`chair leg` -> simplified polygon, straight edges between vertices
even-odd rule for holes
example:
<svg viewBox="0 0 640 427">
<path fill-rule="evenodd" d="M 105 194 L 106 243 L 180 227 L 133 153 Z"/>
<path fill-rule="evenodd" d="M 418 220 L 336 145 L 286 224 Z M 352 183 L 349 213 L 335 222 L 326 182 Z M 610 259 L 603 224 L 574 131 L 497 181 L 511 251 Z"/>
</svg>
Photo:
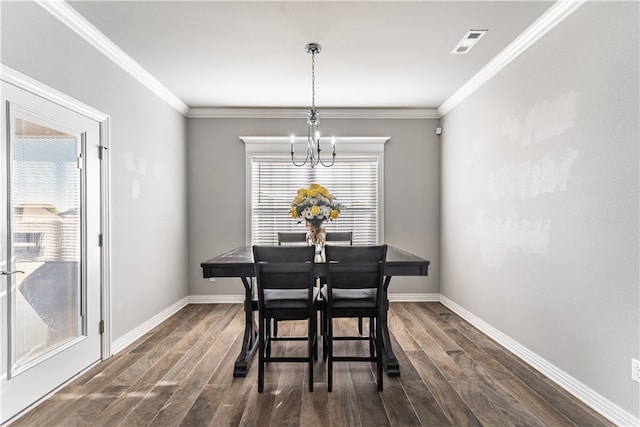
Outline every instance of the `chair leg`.
<svg viewBox="0 0 640 427">
<path fill-rule="evenodd" d="M 316 322 L 314 318 L 315 314 L 315 311 L 313 315 L 314 316 L 310 316 L 308 324 L 308 354 L 309 362 L 308 360 L 309 370 L 309 391 L 313 393 L 313 382 L 314 378 L 313 369 L 314 361 L 317 357 L 317 348 L 316 344 L 313 339 L 317 337 Z"/>
<path fill-rule="evenodd" d="M 265 326 L 269 326 L 270 320 L 265 319 L 261 318 L 259 322 L 260 323 L 259 330 L 259 346 L 258 351 L 259 355 L 258 368 L 258 392 L 262 394 L 264 387 L 264 366 L 265 344 L 265 336 L 264 338 L 265 330 Z"/>
<path fill-rule="evenodd" d="M 328 352 L 327 326 L 327 318 L 326 313 L 325 311 L 321 311 L 321 334 L 323 346 L 323 360 L 327 360 Z"/>
<path fill-rule="evenodd" d="M 313 318 L 314 322 L 313 327 L 313 356 L 314 360 L 318 360 L 318 329 L 317 331 L 318 325 L 318 310 L 314 310 L 313 313 Z"/>
<path fill-rule="evenodd" d="M 264 336 L 265 336 L 265 351 L 266 357 L 271 357 L 271 321 L 277 322 L 275 319 L 267 318 L 266 317 L 265 322 L 266 324 Z"/>
<path fill-rule="evenodd" d="M 376 323 L 373 317 L 369 317 L 369 341 L 370 353 L 370 357 L 375 357 L 375 348 L 376 336 L 375 332 L 376 330 L 374 325 L 378 324 Z"/>
<path fill-rule="evenodd" d="M 326 341 L 327 347 L 328 360 L 327 367 L 327 386 L 328 392 L 332 392 L 333 366 L 333 327 L 331 318 L 327 317 L 326 327 L 327 343 Z"/>
<path fill-rule="evenodd" d="M 358 319 L 358 329 L 359 335 L 362 335 L 363 333 L 363 319 L 364 318 L 360 317 Z"/>
<path fill-rule="evenodd" d="M 377 373 L 378 387 L 378 391 L 383 391 L 383 376 L 382 343 L 382 323 L 379 317 L 376 322 L 376 357 Z"/>
<path fill-rule="evenodd" d="M 278 333 L 278 327 L 277 320 L 274 319 L 273 330 L 273 337 L 277 337 Z"/>
</svg>

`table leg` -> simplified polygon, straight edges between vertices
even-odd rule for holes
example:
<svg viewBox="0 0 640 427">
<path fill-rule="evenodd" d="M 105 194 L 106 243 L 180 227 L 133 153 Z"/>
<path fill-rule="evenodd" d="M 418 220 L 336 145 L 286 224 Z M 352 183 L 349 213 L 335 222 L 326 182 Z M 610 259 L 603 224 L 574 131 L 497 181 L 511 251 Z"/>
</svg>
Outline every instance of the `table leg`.
<svg viewBox="0 0 640 427">
<path fill-rule="evenodd" d="M 388 376 L 393 377 L 400 376 L 400 372 L 398 360 L 393 352 L 388 329 L 388 315 L 389 303 L 387 290 L 392 276 L 386 276 L 384 284 L 384 298 L 386 307 L 383 311 L 382 323 L 383 341 L 383 364 Z"/>
<path fill-rule="evenodd" d="M 234 366 L 233 377 L 244 377 L 246 376 L 258 343 L 258 329 L 255 323 L 253 313 L 253 290 L 251 277 L 241 277 L 245 290 L 245 300 L 244 304 L 245 316 L 245 327 L 242 348 L 239 355 L 236 360 Z"/>
</svg>

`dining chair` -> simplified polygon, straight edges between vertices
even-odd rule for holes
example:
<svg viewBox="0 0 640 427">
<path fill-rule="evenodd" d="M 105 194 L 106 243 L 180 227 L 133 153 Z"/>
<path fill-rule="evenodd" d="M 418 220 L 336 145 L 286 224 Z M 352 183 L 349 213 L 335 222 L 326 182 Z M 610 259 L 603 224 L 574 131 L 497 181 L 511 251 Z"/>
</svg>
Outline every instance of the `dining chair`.
<svg viewBox="0 0 640 427">
<path fill-rule="evenodd" d="M 350 232 L 327 232 L 325 240 L 327 244 L 335 244 L 333 243 L 343 244 L 351 246 L 353 245 L 353 232 L 349 231 Z"/>
<path fill-rule="evenodd" d="M 308 246 L 307 236 L 307 232 L 277 232 L 278 246 Z M 277 320 L 274 320 L 273 325 L 273 336 L 277 338 L 278 332 L 278 327 Z"/>
<path fill-rule="evenodd" d="M 283 242 L 286 245 L 298 245 L 303 244 L 307 245 L 307 232 L 277 232 L 278 242 L 278 246 L 283 246 Z"/>
<path fill-rule="evenodd" d="M 326 235 L 326 244 L 339 244 L 353 246 L 353 231 L 347 232 L 328 232 Z M 363 320 L 360 316 L 358 319 L 358 330 L 359 334 L 363 334 Z"/>
<path fill-rule="evenodd" d="M 315 284 L 314 260 L 315 250 L 312 246 L 256 246 L 253 249 L 255 272 L 258 294 L 258 315 L 259 319 L 258 338 L 259 365 L 258 370 L 258 392 L 263 393 L 265 362 L 308 362 L 309 378 L 309 391 L 313 391 L 313 363 L 317 356 L 316 304 L 319 292 Z M 307 336 L 271 336 L 270 331 L 271 320 L 277 321 L 296 320 L 307 320 Z M 307 357 L 281 356 L 271 356 L 271 345 L 278 341 L 303 341 L 308 342 Z"/>
<path fill-rule="evenodd" d="M 323 359 L 328 359 L 327 369 L 328 391 L 332 392 L 333 363 L 345 361 L 350 362 L 376 362 L 378 391 L 383 391 L 382 330 L 382 318 L 386 307 L 383 287 L 387 245 L 371 246 L 334 246 L 326 245 L 325 250 L 325 260 L 327 268 L 327 283 L 321 290 L 324 306 L 322 312 Z M 369 332 L 367 336 L 335 336 L 333 320 L 339 318 L 355 318 L 369 317 Z M 334 356 L 334 341 L 354 341 L 369 341 L 369 356 L 358 355 Z"/>
</svg>

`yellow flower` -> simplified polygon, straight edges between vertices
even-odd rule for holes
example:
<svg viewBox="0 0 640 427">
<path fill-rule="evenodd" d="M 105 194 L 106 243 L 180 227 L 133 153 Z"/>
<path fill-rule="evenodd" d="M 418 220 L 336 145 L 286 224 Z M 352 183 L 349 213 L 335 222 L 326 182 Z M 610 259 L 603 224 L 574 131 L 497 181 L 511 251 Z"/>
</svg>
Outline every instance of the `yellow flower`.
<svg viewBox="0 0 640 427">
<path fill-rule="evenodd" d="M 315 216 L 319 214 L 320 214 L 321 210 L 319 206 L 315 205 L 314 204 L 311 208 L 311 213 Z"/>
<path fill-rule="evenodd" d="M 319 193 L 319 191 L 317 189 L 313 188 L 308 190 L 307 195 L 310 197 L 316 197 Z"/>
<path fill-rule="evenodd" d="M 331 211 L 330 216 L 330 217 L 332 220 L 337 218 L 339 216 L 340 212 L 339 210 L 335 210 L 335 209 Z"/>
<path fill-rule="evenodd" d="M 299 195 L 297 196 L 296 196 L 294 200 L 294 204 L 299 204 L 303 201 L 304 197 L 305 196 L 301 196 Z"/>
<path fill-rule="evenodd" d="M 293 207 L 291 211 L 291 214 L 293 218 L 297 218 L 297 216 L 298 216 L 296 207 Z"/>
<path fill-rule="evenodd" d="M 329 191 L 324 187 L 323 186 L 316 183 L 314 183 L 310 185 L 310 188 L 313 189 L 318 190 L 320 193 L 327 192 Z"/>
<path fill-rule="evenodd" d="M 303 197 L 307 195 L 308 191 L 308 190 L 304 188 L 300 188 L 297 193 L 298 197 Z"/>
</svg>

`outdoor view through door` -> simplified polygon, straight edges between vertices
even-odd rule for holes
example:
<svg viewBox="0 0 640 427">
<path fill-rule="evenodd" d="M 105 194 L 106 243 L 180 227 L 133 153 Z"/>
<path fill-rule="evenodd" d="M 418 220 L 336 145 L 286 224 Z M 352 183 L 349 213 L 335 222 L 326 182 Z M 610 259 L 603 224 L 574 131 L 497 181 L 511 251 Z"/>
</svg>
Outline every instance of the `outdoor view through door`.
<svg viewBox="0 0 640 427">
<path fill-rule="evenodd" d="M 25 273 L 15 274 L 15 323 L 14 334 L 13 371 L 19 372 L 35 360 L 55 348 L 78 337 L 82 330 L 80 307 L 81 255 L 80 191 L 81 187 L 78 160 L 78 154 L 81 141 L 75 136 L 16 117 L 14 123 L 15 129 L 11 200 L 14 208 L 11 213 L 13 230 L 15 269 Z"/>
</svg>

